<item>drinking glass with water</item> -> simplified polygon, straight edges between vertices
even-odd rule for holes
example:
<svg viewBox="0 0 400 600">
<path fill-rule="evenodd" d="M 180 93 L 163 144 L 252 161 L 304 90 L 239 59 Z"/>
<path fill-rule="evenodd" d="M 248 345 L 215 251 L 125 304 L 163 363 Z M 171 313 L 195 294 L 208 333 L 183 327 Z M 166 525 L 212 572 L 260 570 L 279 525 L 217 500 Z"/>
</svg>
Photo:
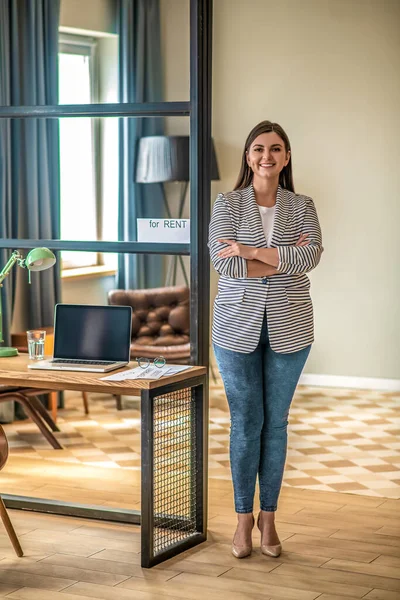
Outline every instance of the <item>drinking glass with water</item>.
<svg viewBox="0 0 400 600">
<path fill-rule="evenodd" d="M 29 358 L 32 360 L 44 360 L 44 349 L 46 332 L 43 330 L 28 330 L 27 333 L 28 348 Z"/>
</svg>

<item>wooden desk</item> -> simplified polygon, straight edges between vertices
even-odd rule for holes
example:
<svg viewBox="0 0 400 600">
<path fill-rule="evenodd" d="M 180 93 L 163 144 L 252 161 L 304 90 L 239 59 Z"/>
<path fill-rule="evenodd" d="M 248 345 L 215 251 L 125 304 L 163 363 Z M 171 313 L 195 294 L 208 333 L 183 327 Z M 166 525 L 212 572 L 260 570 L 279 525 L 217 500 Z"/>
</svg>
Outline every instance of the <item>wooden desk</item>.
<svg viewBox="0 0 400 600">
<path fill-rule="evenodd" d="M 141 567 L 150 567 L 206 540 L 207 522 L 207 455 L 208 407 L 206 401 L 206 377 L 207 371 L 205 367 L 193 367 L 176 375 L 155 380 L 107 381 L 101 379 L 112 373 L 96 373 L 30 370 L 28 356 L 22 355 L 0 359 L 0 384 L 5 384 L 53 390 L 73 390 L 137 396 L 141 396 L 141 512 L 110 509 L 102 507 L 73 504 L 55 501 L 3 495 L 6 507 L 27 509 L 66 515 L 124 521 L 141 524 Z"/>
</svg>

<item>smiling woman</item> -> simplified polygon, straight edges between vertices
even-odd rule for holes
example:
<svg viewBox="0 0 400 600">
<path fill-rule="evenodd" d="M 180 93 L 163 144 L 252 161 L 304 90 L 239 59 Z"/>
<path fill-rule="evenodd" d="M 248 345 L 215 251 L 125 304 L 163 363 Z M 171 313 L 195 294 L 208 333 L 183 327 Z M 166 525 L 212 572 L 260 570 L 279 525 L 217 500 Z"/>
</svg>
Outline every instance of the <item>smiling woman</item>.
<svg viewBox="0 0 400 600">
<path fill-rule="evenodd" d="M 247 163 L 255 174 L 259 177 L 264 178 L 276 177 L 288 163 L 290 159 L 290 149 L 286 149 L 282 140 L 275 131 L 267 133 L 263 133 L 258 136 L 250 146 L 246 154 Z M 274 206 L 274 198 L 265 196 L 260 193 L 258 200 L 258 204 L 262 206 Z"/>
<path fill-rule="evenodd" d="M 254 175 L 262 177 L 279 177 L 279 184 L 286 189 L 294 192 L 291 157 L 291 148 L 289 139 L 286 133 L 280 125 L 264 121 L 257 125 L 250 133 L 246 141 L 244 150 L 242 154 L 242 161 L 239 175 L 234 189 L 242 189 L 248 186 L 253 180 Z M 263 203 L 262 194 L 261 192 L 257 201 L 260 205 L 267 206 L 273 206 L 275 203 L 273 195 L 270 194 L 269 203 Z M 264 201 L 268 201 L 265 197 Z"/>
<path fill-rule="evenodd" d="M 213 330 L 214 352 L 223 381 L 231 413 L 231 466 L 238 525 L 232 545 L 232 554 L 239 559 L 252 552 L 251 533 L 254 524 L 253 507 L 256 480 L 258 475 L 260 487 L 260 511 L 257 523 L 262 535 L 261 552 L 274 557 L 280 556 L 281 546 L 274 524 L 286 456 L 288 415 L 295 388 L 310 351 L 313 340 L 313 309 L 309 292 L 310 283 L 306 274 L 318 264 L 322 251 L 320 227 L 312 198 L 294 194 L 289 138 L 279 124 L 263 121 L 250 132 L 243 149 L 241 170 L 234 191 L 219 195 L 215 203 L 210 225 L 209 246 L 214 267 L 221 276 L 214 307 Z"/>
</svg>

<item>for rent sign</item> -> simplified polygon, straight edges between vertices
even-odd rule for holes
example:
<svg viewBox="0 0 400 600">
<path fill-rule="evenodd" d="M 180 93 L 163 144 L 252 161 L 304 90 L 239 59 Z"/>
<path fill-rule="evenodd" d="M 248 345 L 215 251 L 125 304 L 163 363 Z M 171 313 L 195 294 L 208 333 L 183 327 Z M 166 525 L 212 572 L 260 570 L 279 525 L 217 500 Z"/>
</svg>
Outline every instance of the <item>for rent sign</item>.
<svg viewBox="0 0 400 600">
<path fill-rule="evenodd" d="M 183 243 L 190 243 L 190 219 L 137 219 L 138 237 L 138 242 L 160 242 Z"/>
</svg>

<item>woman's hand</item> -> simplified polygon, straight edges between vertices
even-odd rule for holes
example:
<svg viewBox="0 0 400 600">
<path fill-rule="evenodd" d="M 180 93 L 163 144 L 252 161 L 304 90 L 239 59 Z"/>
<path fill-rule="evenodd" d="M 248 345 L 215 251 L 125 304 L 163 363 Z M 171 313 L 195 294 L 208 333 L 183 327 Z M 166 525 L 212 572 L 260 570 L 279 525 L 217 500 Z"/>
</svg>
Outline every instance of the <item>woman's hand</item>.
<svg viewBox="0 0 400 600">
<path fill-rule="evenodd" d="M 218 239 L 218 242 L 228 244 L 228 247 L 218 252 L 218 256 L 222 258 L 227 258 L 235 256 L 239 256 L 248 260 L 254 260 L 257 248 L 245 245 L 240 243 L 233 240 L 223 239 Z"/>
<path fill-rule="evenodd" d="M 299 239 L 296 243 L 295 246 L 306 246 L 311 242 L 307 239 L 309 234 L 302 234 Z"/>
<path fill-rule="evenodd" d="M 222 258 L 227 258 L 235 256 L 239 256 L 248 260 L 252 260 L 256 259 L 258 248 L 245 245 L 233 240 L 223 239 L 218 239 L 218 242 L 229 245 L 217 254 Z M 310 242 L 308 238 L 309 234 L 306 233 L 301 235 L 295 246 L 307 246 Z"/>
</svg>

